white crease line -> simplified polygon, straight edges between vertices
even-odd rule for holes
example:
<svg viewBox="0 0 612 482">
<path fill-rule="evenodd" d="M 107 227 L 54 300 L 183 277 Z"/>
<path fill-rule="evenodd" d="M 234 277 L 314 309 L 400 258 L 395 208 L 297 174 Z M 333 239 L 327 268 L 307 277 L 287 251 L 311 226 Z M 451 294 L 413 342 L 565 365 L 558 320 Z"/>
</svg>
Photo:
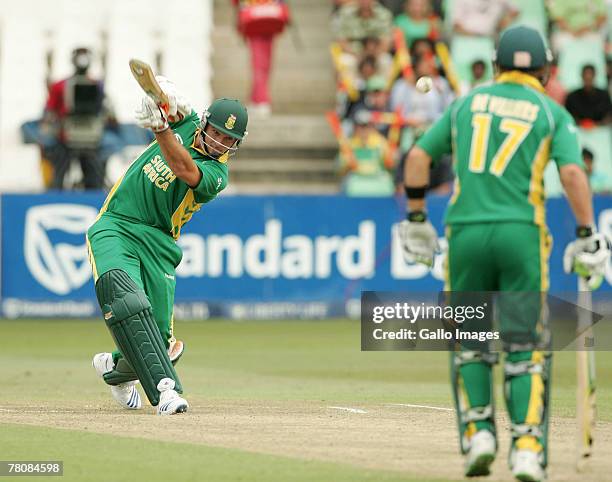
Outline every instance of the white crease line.
<svg viewBox="0 0 612 482">
<path fill-rule="evenodd" d="M 364 414 L 368 412 L 362 409 L 346 407 L 332 406 L 330 406 L 326 408 L 333 409 L 347 411 L 353 413 Z"/>
<path fill-rule="evenodd" d="M 397 406 L 398 406 L 414 408 L 420 408 L 436 410 L 443 411 L 453 411 L 455 410 L 451 408 L 439 407 L 424 405 L 409 404 L 399 403 L 391 403 L 386 405 Z"/>
<path fill-rule="evenodd" d="M 0 412 L 11 413 L 21 413 L 19 414 L 25 413 L 32 414 L 63 413 L 74 413 L 73 411 L 67 410 L 59 410 L 37 409 L 10 409 L 0 408 Z"/>
</svg>

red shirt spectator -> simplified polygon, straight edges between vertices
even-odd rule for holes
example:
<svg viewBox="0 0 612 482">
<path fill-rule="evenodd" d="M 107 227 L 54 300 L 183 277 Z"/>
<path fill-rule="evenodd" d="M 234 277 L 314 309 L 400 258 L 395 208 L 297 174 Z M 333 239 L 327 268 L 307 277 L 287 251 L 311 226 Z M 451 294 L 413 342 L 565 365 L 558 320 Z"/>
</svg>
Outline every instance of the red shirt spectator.
<svg viewBox="0 0 612 482">
<path fill-rule="evenodd" d="M 269 90 L 269 80 L 272 63 L 273 40 L 284 28 L 289 21 L 289 10 L 285 2 L 281 0 L 231 0 L 238 9 L 238 29 L 246 39 L 251 55 L 252 77 L 252 84 L 250 98 L 251 105 L 249 110 L 255 115 L 268 116 L 271 111 L 271 100 Z"/>
</svg>

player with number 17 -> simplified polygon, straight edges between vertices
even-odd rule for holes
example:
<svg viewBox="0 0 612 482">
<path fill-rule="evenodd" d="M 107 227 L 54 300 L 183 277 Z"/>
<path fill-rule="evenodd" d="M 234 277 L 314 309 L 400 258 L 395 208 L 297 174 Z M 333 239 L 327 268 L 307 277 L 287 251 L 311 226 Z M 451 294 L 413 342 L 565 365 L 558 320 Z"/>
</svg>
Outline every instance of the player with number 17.
<svg viewBox="0 0 612 482">
<path fill-rule="evenodd" d="M 453 155 L 456 180 L 445 218 L 448 251 L 446 263 L 446 291 L 450 291 L 451 300 L 462 292 L 501 292 L 498 301 L 501 335 L 515 334 L 515 338 L 505 339 L 504 392 L 510 417 L 511 437 L 510 467 L 515 477 L 522 481 L 541 481 L 546 477 L 551 366 L 552 357 L 540 335 L 546 331 L 546 308 L 544 295 L 548 290 L 548 261 L 552 241 L 545 223 L 544 171 L 550 159 L 554 161 L 577 223 L 577 238 L 566 251 L 565 268 L 596 283 L 602 276 L 610 255 L 609 241 L 595 229 L 590 189 L 581 158 L 576 126 L 568 112 L 544 93 L 551 57 L 540 34 L 532 28 L 518 25 L 505 31 L 500 38 L 495 60 L 497 75 L 494 84 L 480 86 L 454 102 L 443 115 L 417 142 L 409 154 L 404 173 L 407 200 L 407 219 L 401 223 L 399 231 L 405 258 L 431 266 L 438 247 L 438 235 L 427 218 L 425 198 L 431 164 L 448 152 Z M 461 347 L 451 353 L 451 380 L 457 414 L 461 450 L 465 457 L 465 476 L 487 476 L 497 451 L 492 367 L 497 361 L 497 353 Z M 524 293 L 525 303 L 510 303 Z"/>
</svg>

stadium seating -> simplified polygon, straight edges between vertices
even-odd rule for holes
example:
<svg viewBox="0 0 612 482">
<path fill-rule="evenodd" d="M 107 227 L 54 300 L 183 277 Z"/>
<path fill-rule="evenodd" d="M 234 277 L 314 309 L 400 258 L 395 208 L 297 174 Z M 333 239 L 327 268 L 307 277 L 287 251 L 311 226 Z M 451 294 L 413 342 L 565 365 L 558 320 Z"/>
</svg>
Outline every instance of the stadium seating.
<svg viewBox="0 0 612 482">
<path fill-rule="evenodd" d="M 594 190 L 601 190 L 612 191 L 612 133 L 610 128 L 606 126 L 603 126 L 590 129 L 580 129 L 579 134 L 582 145 L 594 153 L 594 164 L 593 168 L 596 175 L 597 182 L 593 187 Z"/>
<path fill-rule="evenodd" d="M 513 0 L 513 4 L 520 10 L 519 16 L 515 19 L 514 24 L 523 24 L 535 28 L 546 38 L 548 31 L 548 20 L 545 7 L 543 0 Z"/>
<path fill-rule="evenodd" d="M 608 127 L 598 127 L 590 129 L 579 129 L 579 135 L 582 146 L 593 152 L 594 156 L 594 161 L 592 181 L 592 189 L 596 192 L 612 192 L 612 133 Z M 546 169 L 544 178 L 547 197 L 557 197 L 563 195 L 563 189 L 558 174 L 556 166 L 554 162 L 550 162 Z"/>
<path fill-rule="evenodd" d="M 591 64 L 596 68 L 595 86 L 599 88 L 607 88 L 605 57 L 604 52 L 604 44 L 603 40 L 588 38 L 575 38 L 574 40 L 565 44 L 559 54 L 559 80 L 569 92 L 582 86 L 581 73 L 582 67 L 587 64 Z"/>
<path fill-rule="evenodd" d="M 453 59 L 456 71 L 461 81 L 471 82 L 471 67 L 472 63 L 478 60 L 484 61 L 486 66 L 486 71 L 485 78 L 488 79 L 492 78 L 493 73 L 491 60 L 494 52 L 494 43 L 492 39 L 481 37 L 475 37 L 460 35 L 453 35 L 451 42 L 451 55 Z"/>
</svg>

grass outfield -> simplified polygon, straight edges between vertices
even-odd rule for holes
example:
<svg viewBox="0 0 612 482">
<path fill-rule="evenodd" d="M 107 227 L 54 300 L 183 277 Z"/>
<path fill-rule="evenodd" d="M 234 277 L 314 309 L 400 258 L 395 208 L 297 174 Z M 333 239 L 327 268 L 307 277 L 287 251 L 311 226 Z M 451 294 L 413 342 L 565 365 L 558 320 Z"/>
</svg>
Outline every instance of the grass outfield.
<svg viewBox="0 0 612 482">
<path fill-rule="evenodd" d="M 155 417 L 150 406 L 139 412 L 127 412 L 114 405 L 106 389 L 89 364 L 94 353 L 111 350 L 112 342 L 102 322 L 52 321 L 0 321 L 4 344 L 0 353 L 3 387 L 0 397 L 0 459 L 64 459 L 66 480 L 251 480 L 274 481 L 299 480 L 462 480 L 447 371 L 448 359 L 446 353 L 360 353 L 359 323 L 342 320 L 319 322 L 233 322 L 177 323 L 177 336 L 186 342 L 186 353 L 177 367 L 192 408 L 184 417 Z M 576 480 L 576 474 L 570 474 L 575 398 L 574 353 L 558 353 L 554 360 L 553 415 L 551 442 L 551 480 Z M 610 448 L 612 428 L 612 353 L 597 353 L 599 433 L 591 469 L 592 481 L 612 472 L 612 463 L 603 457 L 603 447 Z M 511 480 L 505 466 L 507 423 L 500 409 L 501 455 L 495 463 L 496 480 Z M 498 386 L 498 407 L 503 407 L 501 390 Z"/>
</svg>

